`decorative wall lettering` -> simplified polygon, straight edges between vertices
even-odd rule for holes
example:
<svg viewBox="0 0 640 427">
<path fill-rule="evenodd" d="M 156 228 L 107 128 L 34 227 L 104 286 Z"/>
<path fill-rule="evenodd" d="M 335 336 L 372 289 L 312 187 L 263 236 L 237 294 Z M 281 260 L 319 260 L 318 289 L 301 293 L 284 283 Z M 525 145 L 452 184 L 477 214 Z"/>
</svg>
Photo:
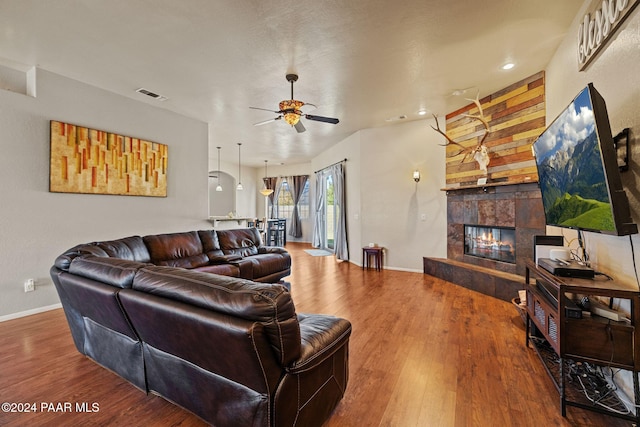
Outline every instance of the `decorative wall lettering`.
<svg viewBox="0 0 640 427">
<path fill-rule="evenodd" d="M 578 36 L 578 63 L 579 71 L 583 71 L 586 67 L 596 55 L 606 44 L 620 24 L 624 21 L 640 0 L 596 0 L 589 7 L 589 12 L 584 15 L 583 22 L 580 26 Z"/>
</svg>

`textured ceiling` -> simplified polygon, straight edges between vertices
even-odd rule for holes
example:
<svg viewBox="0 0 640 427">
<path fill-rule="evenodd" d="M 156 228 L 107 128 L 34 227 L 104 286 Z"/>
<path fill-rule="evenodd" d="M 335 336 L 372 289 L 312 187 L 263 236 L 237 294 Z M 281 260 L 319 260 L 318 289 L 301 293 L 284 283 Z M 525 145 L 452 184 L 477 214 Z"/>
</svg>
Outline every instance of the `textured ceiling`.
<svg viewBox="0 0 640 427">
<path fill-rule="evenodd" d="M 243 143 L 243 164 L 260 166 L 264 161 L 289 164 L 305 162 L 360 129 L 394 125 L 390 118 L 406 115 L 406 120 L 417 120 L 420 108 L 442 115 L 468 103 L 463 97 L 484 96 L 545 68 L 584 1 L 580 0 L 491 1 L 379 0 L 299 0 L 295 2 L 279 0 L 0 0 L 0 60 L 38 67 L 209 123 L 210 147 L 220 146 L 235 158 L 238 142 Z M 302 119 L 307 131 L 299 134 L 282 120 L 257 127 L 252 125 L 276 116 L 268 111 L 250 110 L 249 106 L 277 110 L 278 101 L 290 98 L 290 87 L 284 76 L 292 71 L 300 76 L 294 87 L 295 98 L 318 106 L 311 114 L 339 118 L 341 123 L 334 125 Z M 134 91 L 141 87 L 169 98 L 163 102 L 155 101 Z M 501 66 L 509 60 L 517 65 L 510 71 L 502 71 Z M 452 96 L 453 90 L 469 89 L 464 96 Z"/>
</svg>

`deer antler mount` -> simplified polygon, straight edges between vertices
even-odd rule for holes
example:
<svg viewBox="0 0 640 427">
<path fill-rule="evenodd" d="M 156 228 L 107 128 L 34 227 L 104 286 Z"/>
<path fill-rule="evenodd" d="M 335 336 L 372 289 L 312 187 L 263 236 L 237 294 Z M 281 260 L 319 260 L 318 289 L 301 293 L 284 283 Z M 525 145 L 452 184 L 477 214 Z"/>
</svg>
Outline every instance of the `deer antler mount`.
<svg viewBox="0 0 640 427">
<path fill-rule="evenodd" d="M 465 114 L 462 115 L 471 119 L 480 121 L 483 125 L 484 129 L 484 133 L 475 147 L 466 147 L 461 144 L 454 141 L 439 128 L 437 117 L 435 114 L 433 116 L 436 122 L 436 127 L 431 126 L 434 130 L 444 136 L 448 143 L 440 145 L 446 146 L 453 143 L 461 149 L 452 156 L 457 156 L 464 153 L 465 154 L 461 162 L 464 162 L 468 155 L 472 155 L 473 159 L 477 162 L 482 172 L 486 175 L 487 173 L 487 167 L 490 162 L 490 157 L 485 142 L 490 132 L 490 127 L 488 122 L 484 117 L 483 109 L 479 100 L 479 92 L 474 99 L 464 98 L 472 102 L 477 106 L 479 113 L 478 115 Z"/>
</svg>

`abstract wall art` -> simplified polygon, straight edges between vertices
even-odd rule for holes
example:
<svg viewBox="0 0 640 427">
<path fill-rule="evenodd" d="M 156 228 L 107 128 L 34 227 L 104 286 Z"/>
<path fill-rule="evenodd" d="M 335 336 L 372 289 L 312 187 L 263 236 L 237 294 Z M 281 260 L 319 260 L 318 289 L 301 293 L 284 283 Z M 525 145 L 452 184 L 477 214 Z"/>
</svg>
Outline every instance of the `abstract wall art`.
<svg viewBox="0 0 640 427">
<path fill-rule="evenodd" d="M 167 145 L 56 121 L 51 121 L 50 138 L 50 192 L 144 196 L 167 197 L 167 173 L 168 149 Z"/>
</svg>

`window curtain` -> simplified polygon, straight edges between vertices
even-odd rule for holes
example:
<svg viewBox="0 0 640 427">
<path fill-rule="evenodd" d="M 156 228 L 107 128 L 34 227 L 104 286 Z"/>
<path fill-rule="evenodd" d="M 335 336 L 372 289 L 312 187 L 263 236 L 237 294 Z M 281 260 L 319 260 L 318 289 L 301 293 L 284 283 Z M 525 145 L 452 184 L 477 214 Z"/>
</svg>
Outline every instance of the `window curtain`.
<svg viewBox="0 0 640 427">
<path fill-rule="evenodd" d="M 292 176 L 287 178 L 287 180 L 293 200 L 293 211 L 288 234 L 293 237 L 302 237 L 302 226 L 299 213 L 299 201 L 304 190 L 305 185 L 308 179 L 308 175 L 303 175 L 299 176 Z"/>
<path fill-rule="evenodd" d="M 312 246 L 316 248 L 320 248 L 325 239 L 324 235 L 325 231 L 323 226 L 324 222 L 323 218 L 324 214 L 325 196 L 323 189 L 323 183 L 325 178 L 324 171 L 316 172 L 315 181 L 315 194 L 316 198 L 315 203 L 315 216 L 312 240 Z"/>
<path fill-rule="evenodd" d="M 277 192 L 279 195 L 279 190 L 277 186 L 278 177 L 267 177 L 263 178 L 266 188 L 274 190 L 274 192 L 267 196 L 268 201 L 266 202 L 270 204 L 271 208 L 269 211 L 269 218 L 274 218 L 274 200 L 277 200 Z M 277 214 L 277 209 L 276 212 Z"/>
<path fill-rule="evenodd" d="M 339 163 L 330 167 L 330 172 L 332 176 L 334 185 L 334 202 L 336 205 L 338 212 L 338 218 L 336 219 L 335 242 L 335 250 L 336 258 L 340 260 L 348 260 L 349 258 L 347 238 L 346 219 L 346 206 L 345 183 L 345 175 L 343 163 Z"/>
<path fill-rule="evenodd" d="M 279 195 L 282 187 L 282 183 L 285 179 L 278 177 L 273 178 L 274 180 L 274 192 L 270 195 L 271 201 L 271 212 L 270 217 L 276 219 L 274 218 L 278 218 L 278 205 Z"/>
</svg>

